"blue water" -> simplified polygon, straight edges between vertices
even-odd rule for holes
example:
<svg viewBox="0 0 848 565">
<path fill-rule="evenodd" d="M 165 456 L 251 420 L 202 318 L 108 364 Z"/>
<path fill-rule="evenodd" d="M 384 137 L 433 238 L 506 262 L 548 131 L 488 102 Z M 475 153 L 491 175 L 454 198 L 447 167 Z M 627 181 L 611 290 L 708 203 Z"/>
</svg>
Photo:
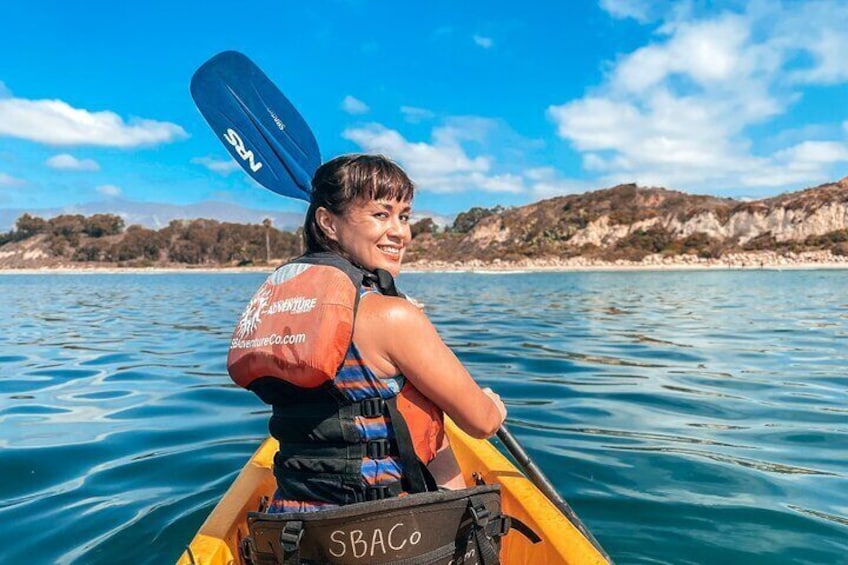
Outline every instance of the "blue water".
<svg viewBox="0 0 848 565">
<path fill-rule="evenodd" d="M 847 563 L 848 556 L 848 271 L 687 273 L 407 274 L 400 286 L 425 304 L 434 323 L 478 380 L 504 395 L 512 430 L 618 563 Z M 267 410 L 252 395 L 233 386 L 224 372 L 227 343 L 238 314 L 264 276 L 259 274 L 172 274 L 164 275 L 0 275 L 0 523 L 5 538 L 0 546 L 0 563 L 173 563 L 265 433 Z"/>
</svg>

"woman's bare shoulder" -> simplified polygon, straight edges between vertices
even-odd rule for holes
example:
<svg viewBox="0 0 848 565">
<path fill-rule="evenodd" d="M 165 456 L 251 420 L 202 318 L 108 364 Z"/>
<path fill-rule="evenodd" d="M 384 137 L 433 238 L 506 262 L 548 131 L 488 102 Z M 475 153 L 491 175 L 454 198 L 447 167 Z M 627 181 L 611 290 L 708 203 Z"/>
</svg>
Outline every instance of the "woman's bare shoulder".
<svg viewBox="0 0 848 565">
<path fill-rule="evenodd" d="M 360 320 L 365 319 L 385 324 L 385 329 L 413 329 L 417 326 L 429 326 L 429 321 L 420 307 L 401 297 L 388 296 L 375 293 L 371 293 L 364 296 L 360 302 L 358 316 Z"/>
</svg>

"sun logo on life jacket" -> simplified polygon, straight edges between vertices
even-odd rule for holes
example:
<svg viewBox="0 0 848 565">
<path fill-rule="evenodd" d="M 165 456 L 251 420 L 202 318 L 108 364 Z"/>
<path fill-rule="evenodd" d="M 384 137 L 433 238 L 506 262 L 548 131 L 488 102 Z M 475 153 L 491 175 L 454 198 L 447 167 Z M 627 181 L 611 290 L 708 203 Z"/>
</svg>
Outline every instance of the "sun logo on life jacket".
<svg viewBox="0 0 848 565">
<path fill-rule="evenodd" d="M 237 329 L 239 339 L 242 339 L 252 334 L 257 328 L 261 320 L 261 317 L 269 303 L 272 292 L 270 286 L 266 283 L 259 289 L 245 309 L 238 323 Z"/>
</svg>

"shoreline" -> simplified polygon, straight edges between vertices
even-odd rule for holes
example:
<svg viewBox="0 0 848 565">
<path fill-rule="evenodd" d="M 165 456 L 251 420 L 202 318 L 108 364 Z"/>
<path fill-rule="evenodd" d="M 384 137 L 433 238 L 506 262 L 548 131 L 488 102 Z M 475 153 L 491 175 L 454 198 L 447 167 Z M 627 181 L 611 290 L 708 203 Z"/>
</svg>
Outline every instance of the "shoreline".
<svg viewBox="0 0 848 565">
<path fill-rule="evenodd" d="M 651 255 L 638 262 L 621 260 L 612 262 L 578 257 L 566 259 L 554 258 L 483 262 L 479 260 L 461 261 L 421 261 L 405 264 L 402 269 L 402 273 L 487 273 L 500 274 L 542 272 L 632 272 L 651 271 L 686 272 L 729 270 L 827 270 L 848 269 L 848 256 L 838 256 L 825 252 L 810 252 L 782 255 L 772 252 L 759 253 L 733 254 L 717 259 L 706 259 L 688 255 L 668 257 Z M 100 266 L 91 264 L 50 266 L 26 268 L 0 268 L 0 275 L 79 274 L 190 274 L 269 273 L 282 263 L 273 263 L 268 265 L 237 267 L 194 267 L 178 266 L 136 267 Z"/>
</svg>

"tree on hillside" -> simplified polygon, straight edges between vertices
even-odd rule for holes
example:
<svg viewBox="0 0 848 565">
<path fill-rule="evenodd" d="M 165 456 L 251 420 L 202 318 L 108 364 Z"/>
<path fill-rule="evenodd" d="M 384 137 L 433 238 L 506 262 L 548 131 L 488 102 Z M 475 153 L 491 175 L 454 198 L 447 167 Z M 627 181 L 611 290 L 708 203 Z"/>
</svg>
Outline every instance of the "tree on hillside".
<svg viewBox="0 0 848 565">
<path fill-rule="evenodd" d="M 411 225 L 411 235 L 413 239 L 423 234 L 427 233 L 431 234 L 437 232 L 437 226 L 432 218 L 427 217 Z"/>
<path fill-rule="evenodd" d="M 15 226 L 16 235 L 18 239 L 25 239 L 34 235 L 47 231 L 48 223 L 44 219 L 25 213 L 17 219 Z"/>
<path fill-rule="evenodd" d="M 47 241 L 49 251 L 55 256 L 62 256 L 70 248 L 78 247 L 80 243 L 80 234 L 82 234 L 85 226 L 85 216 L 78 214 L 62 214 L 47 221 L 49 234 Z"/>
<path fill-rule="evenodd" d="M 94 214 L 84 220 L 83 232 L 87 235 L 97 238 L 99 237 L 120 234 L 124 227 L 124 220 L 119 216 L 112 214 Z"/>
<path fill-rule="evenodd" d="M 85 225 L 85 217 L 80 214 L 62 214 L 48 220 L 49 229 L 52 234 L 67 237 L 77 235 L 83 232 Z"/>
<path fill-rule="evenodd" d="M 451 230 L 460 233 L 467 233 L 473 229 L 481 220 L 492 215 L 503 212 L 504 208 L 500 205 L 490 208 L 474 207 L 465 212 L 459 213 L 456 217 L 452 225 Z"/>
<path fill-rule="evenodd" d="M 270 263 L 271 259 L 270 240 L 270 230 L 272 226 L 272 220 L 268 217 L 264 218 L 262 223 L 265 229 L 265 236 L 266 258 L 266 263 Z"/>
<path fill-rule="evenodd" d="M 111 247 L 111 253 L 116 261 L 128 261 L 137 259 L 150 260 L 158 260 L 160 256 L 160 250 L 163 245 L 163 239 L 159 232 L 145 228 L 139 225 L 133 225 L 128 227 L 122 239 Z"/>
</svg>

